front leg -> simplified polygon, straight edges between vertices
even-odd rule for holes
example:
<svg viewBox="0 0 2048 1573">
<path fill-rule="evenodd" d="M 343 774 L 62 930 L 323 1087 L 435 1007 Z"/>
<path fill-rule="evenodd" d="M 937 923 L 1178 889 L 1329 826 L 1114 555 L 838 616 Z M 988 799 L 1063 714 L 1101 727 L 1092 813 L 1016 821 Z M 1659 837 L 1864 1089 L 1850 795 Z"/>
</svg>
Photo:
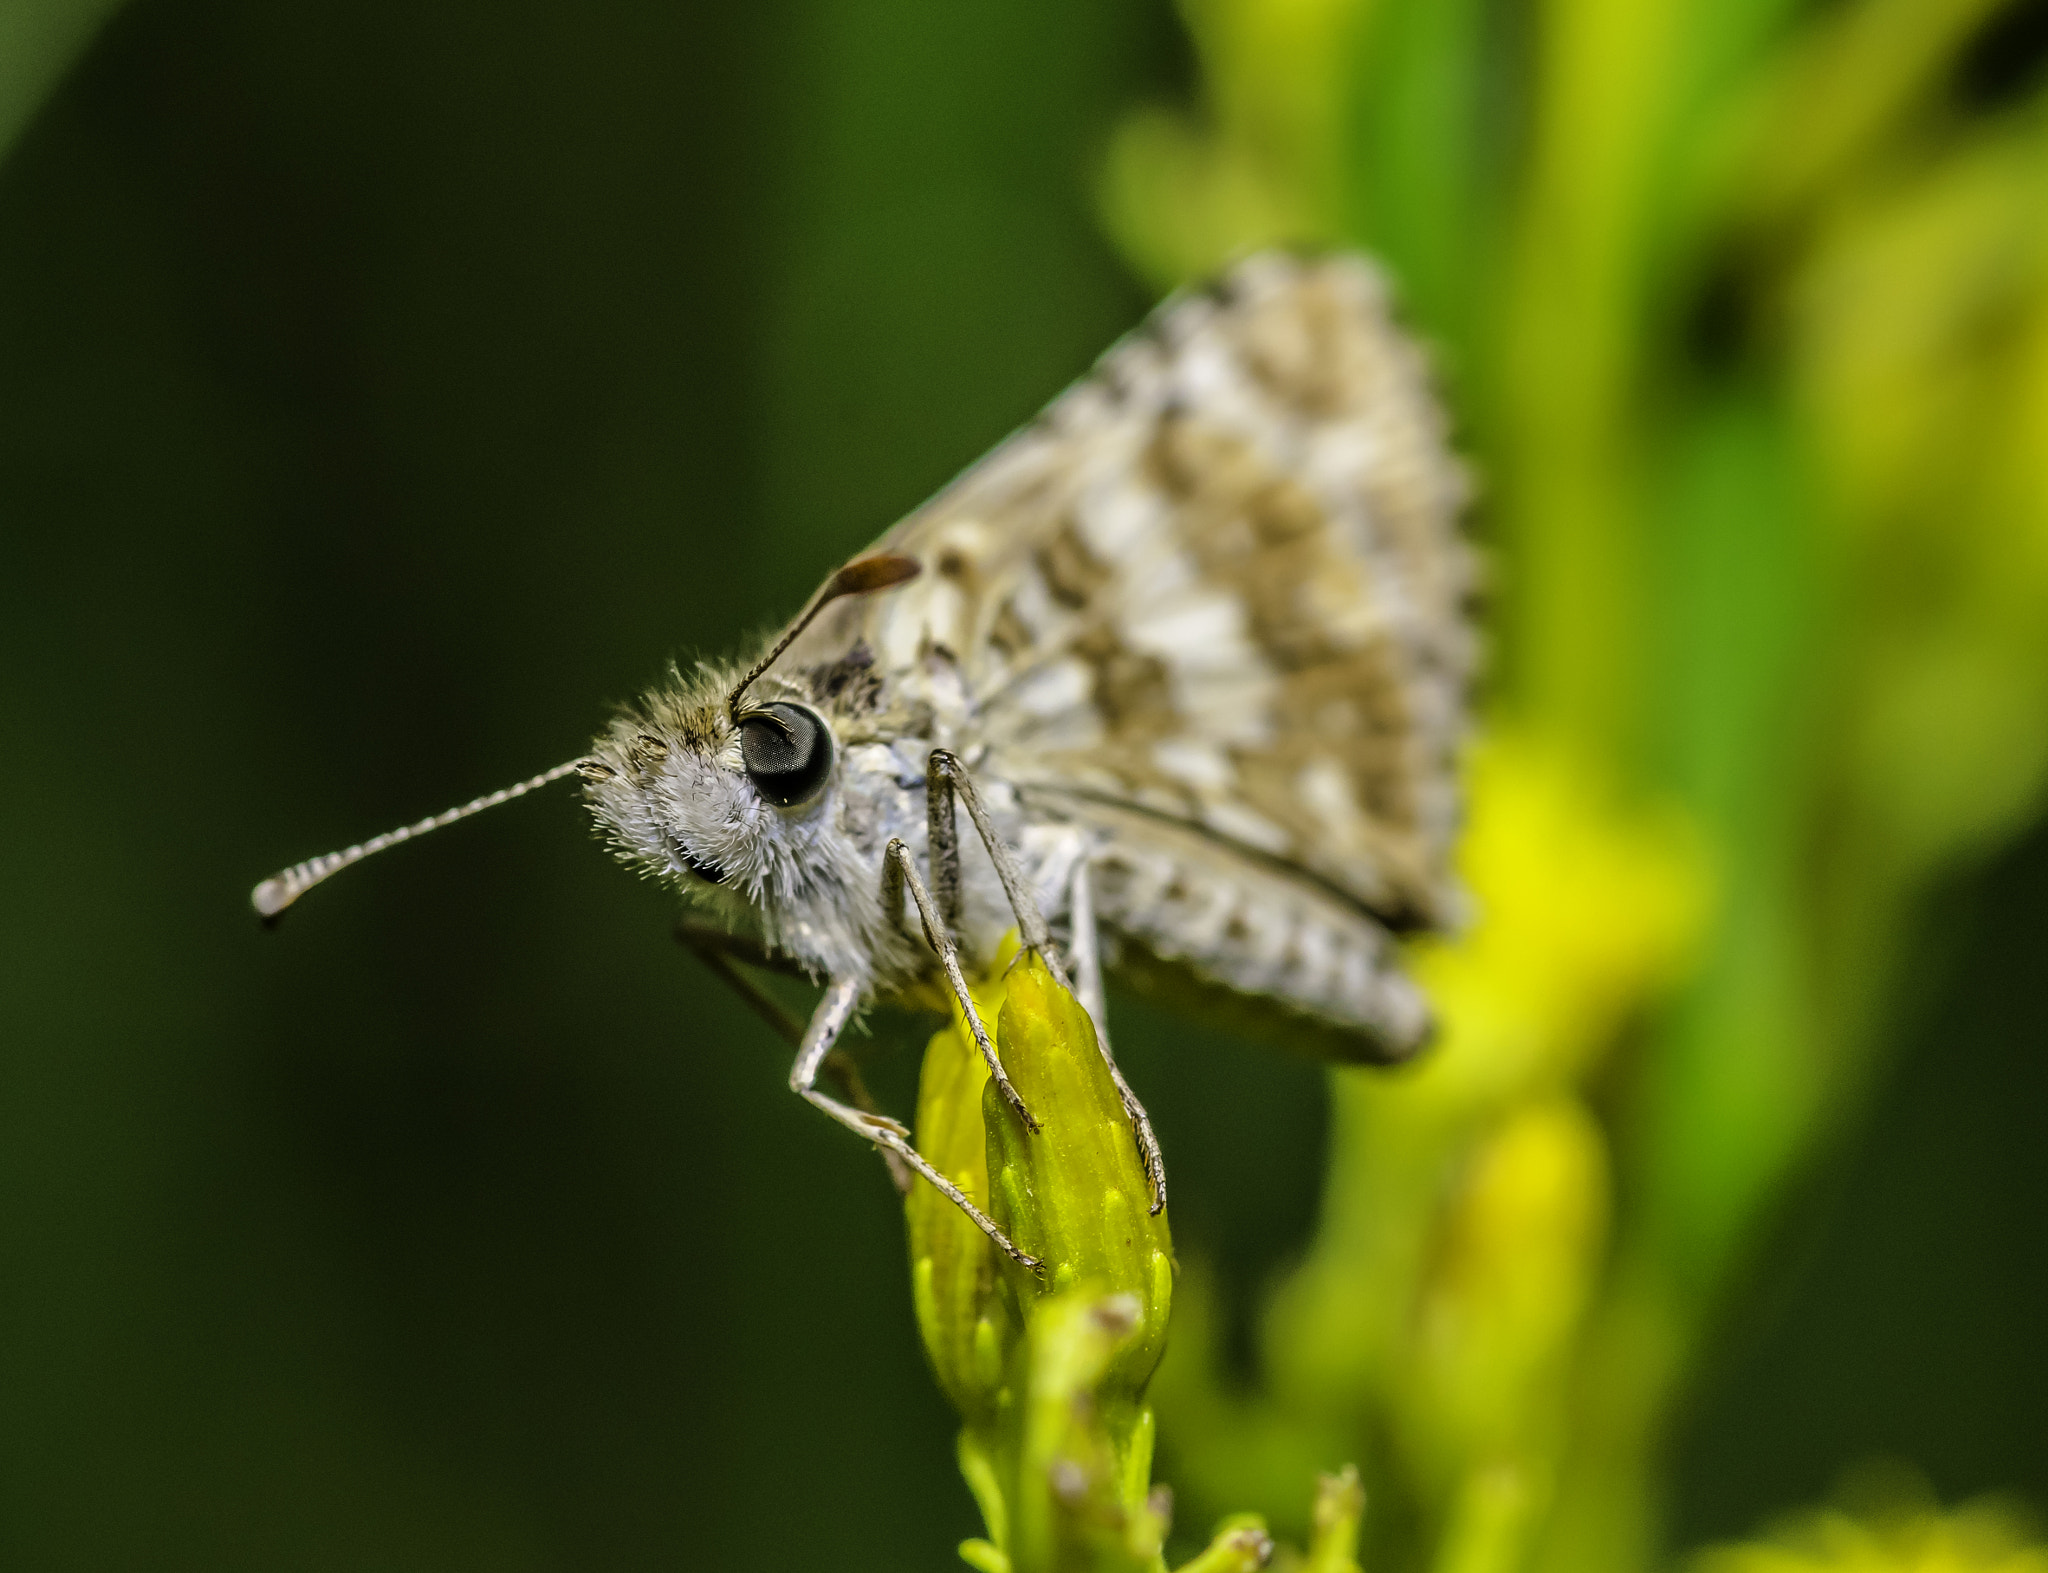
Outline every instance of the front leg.
<svg viewBox="0 0 2048 1573">
<path fill-rule="evenodd" d="M 1032 1134 L 1040 1128 L 1006 1074 L 966 982 L 950 927 L 935 913 L 933 900 L 918 876 L 908 847 L 899 839 L 891 839 L 884 853 L 883 896 L 884 911 L 897 915 L 906 885 L 917 909 L 927 942 L 936 954 L 982 1058 L 1000 1092 Z"/>
<path fill-rule="evenodd" d="M 791 1089 L 847 1128 L 899 1159 L 958 1206 L 1006 1255 L 1028 1270 L 1037 1272 L 1043 1264 L 1017 1247 L 955 1184 L 913 1148 L 904 1125 L 880 1113 L 858 1110 L 817 1089 L 816 1081 L 839 1036 L 859 1005 L 862 989 L 850 978 L 831 981 L 806 1030 L 790 1079 Z"/>
</svg>

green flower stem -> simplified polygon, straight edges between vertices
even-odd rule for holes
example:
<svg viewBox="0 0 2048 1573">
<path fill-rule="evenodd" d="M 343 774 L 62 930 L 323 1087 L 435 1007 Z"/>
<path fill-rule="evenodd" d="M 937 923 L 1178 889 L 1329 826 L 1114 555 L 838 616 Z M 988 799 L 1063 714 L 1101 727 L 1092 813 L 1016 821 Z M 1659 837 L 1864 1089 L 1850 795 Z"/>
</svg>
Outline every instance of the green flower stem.
<svg viewBox="0 0 2048 1573">
<path fill-rule="evenodd" d="M 984 1573 L 1161 1573 L 1166 1512 L 1149 1487 L 1154 1422 L 1142 1394 L 1164 1348 L 1174 1269 L 1167 1219 L 1150 1215 L 1134 1135 L 1086 1014 L 1034 953 L 1017 958 L 1012 944 L 977 993 L 977 1007 L 995 1024 L 998 1053 L 1041 1130 L 1030 1132 L 997 1092 L 961 1023 L 933 1037 L 922 1069 L 917 1128 L 922 1151 L 1046 1268 L 1036 1275 L 1015 1266 L 934 1189 L 920 1185 L 907 1200 L 914 1296 L 922 1336 L 940 1384 L 963 1416 L 959 1463 L 984 1517 L 988 1538 L 963 1544 L 962 1557 Z"/>
<path fill-rule="evenodd" d="M 1313 1511 L 1313 1539 L 1300 1573 L 1361 1573 L 1357 1552 L 1365 1505 L 1365 1494 L 1356 1468 L 1348 1465 L 1336 1475 L 1321 1477 Z"/>
<path fill-rule="evenodd" d="M 1252 1573 L 1266 1566 L 1274 1546 L 1262 1520 L 1256 1515 L 1247 1514 L 1228 1520 L 1205 1551 L 1181 1568 L 1177 1573 Z"/>
</svg>

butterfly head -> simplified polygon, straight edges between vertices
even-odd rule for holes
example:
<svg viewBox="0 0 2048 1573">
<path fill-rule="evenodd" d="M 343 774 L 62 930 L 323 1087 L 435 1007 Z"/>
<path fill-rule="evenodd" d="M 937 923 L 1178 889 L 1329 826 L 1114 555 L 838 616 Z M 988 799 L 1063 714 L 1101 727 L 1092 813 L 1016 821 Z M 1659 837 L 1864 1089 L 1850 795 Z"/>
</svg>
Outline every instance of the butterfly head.
<svg viewBox="0 0 2048 1573">
<path fill-rule="evenodd" d="M 587 796 L 608 838 L 629 862 L 702 893 L 704 887 L 727 886 L 757 900 L 764 889 L 787 882 L 790 869 L 825 833 L 839 754 L 830 724 L 818 711 L 794 698 L 764 697 L 736 708 L 725 703 L 730 684 L 707 672 L 695 683 L 649 696 L 635 711 L 620 718 L 582 764 Z"/>
<path fill-rule="evenodd" d="M 620 718 L 583 764 L 589 798 L 602 827 L 626 860 L 703 895 L 709 887 L 728 887 L 755 903 L 793 900 L 832 875 L 832 805 L 840 753 L 829 720 L 807 702 L 803 688 L 771 679 L 764 690 L 755 686 L 821 611 L 843 597 L 890 588 L 917 575 L 920 564 L 903 556 L 877 555 L 853 561 L 835 573 L 792 627 L 742 674 L 702 668 L 694 679 L 648 697 L 638 710 Z"/>
</svg>

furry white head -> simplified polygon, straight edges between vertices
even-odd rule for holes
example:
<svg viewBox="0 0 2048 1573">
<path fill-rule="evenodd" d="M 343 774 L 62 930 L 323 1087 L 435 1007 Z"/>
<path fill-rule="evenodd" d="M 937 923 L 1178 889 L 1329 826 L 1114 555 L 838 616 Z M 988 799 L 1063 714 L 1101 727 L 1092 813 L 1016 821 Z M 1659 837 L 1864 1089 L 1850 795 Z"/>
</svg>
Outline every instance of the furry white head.
<svg viewBox="0 0 2048 1573">
<path fill-rule="evenodd" d="M 649 695 L 615 722 L 581 766 L 590 805 L 608 841 L 627 864 L 676 885 L 688 899 L 714 910 L 727 924 L 758 927 L 761 939 L 820 976 L 871 979 L 903 948 L 900 932 L 882 921 L 879 884 L 882 848 L 869 829 L 873 817 L 847 783 L 844 758 L 828 715 L 800 685 L 771 680 L 742 711 L 728 701 L 740 674 L 730 669 L 705 667 Z"/>
</svg>

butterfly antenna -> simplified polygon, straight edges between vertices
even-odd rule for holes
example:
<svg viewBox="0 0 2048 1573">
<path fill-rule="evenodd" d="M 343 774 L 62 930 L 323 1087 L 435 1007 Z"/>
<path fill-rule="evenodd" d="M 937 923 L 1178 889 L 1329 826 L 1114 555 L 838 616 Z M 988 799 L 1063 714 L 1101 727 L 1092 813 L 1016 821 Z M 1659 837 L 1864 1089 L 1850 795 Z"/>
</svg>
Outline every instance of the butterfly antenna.
<svg viewBox="0 0 2048 1573">
<path fill-rule="evenodd" d="M 251 893 L 251 904 L 267 924 L 276 922 L 284 911 L 307 891 L 343 869 L 374 854 L 515 799 L 574 772 L 589 761 L 580 759 L 566 762 L 519 783 L 488 794 L 434 816 L 385 833 L 348 848 L 306 860 L 258 884 Z"/>
<path fill-rule="evenodd" d="M 768 653 L 744 676 L 727 698 L 729 714 L 737 722 L 741 698 L 752 683 L 764 674 L 827 606 L 842 597 L 889 588 L 912 579 L 921 572 L 921 564 L 913 558 L 892 554 L 880 554 L 855 560 L 839 569 L 826 583 L 800 617 Z"/>
</svg>

